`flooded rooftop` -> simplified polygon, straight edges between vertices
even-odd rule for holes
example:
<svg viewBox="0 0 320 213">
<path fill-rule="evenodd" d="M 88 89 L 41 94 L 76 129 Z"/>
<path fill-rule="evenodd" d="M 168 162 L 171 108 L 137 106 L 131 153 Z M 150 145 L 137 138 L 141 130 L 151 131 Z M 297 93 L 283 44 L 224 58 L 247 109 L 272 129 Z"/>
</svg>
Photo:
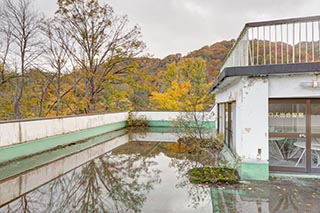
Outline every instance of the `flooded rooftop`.
<svg viewBox="0 0 320 213">
<path fill-rule="evenodd" d="M 197 164 L 192 157 L 185 153 L 182 146 L 175 142 L 176 138 L 173 133 L 158 130 L 151 132 L 130 135 L 124 134 L 106 142 L 77 153 L 71 154 L 63 158 L 29 170 L 27 169 L 20 174 L 16 174 L 10 177 L 5 176 L 5 170 L 0 171 L 3 177 L 0 181 L 0 212 L 151 212 L 318 212 L 320 205 L 320 179 L 273 178 L 269 181 L 254 181 L 246 182 L 233 186 L 220 186 L 194 185 L 189 182 L 186 174 L 189 169 Z M 28 160 L 36 162 L 46 156 L 39 157 L 35 156 Z M 23 162 L 14 162 L 15 167 Z M 44 155 L 50 156 L 50 152 Z"/>
</svg>

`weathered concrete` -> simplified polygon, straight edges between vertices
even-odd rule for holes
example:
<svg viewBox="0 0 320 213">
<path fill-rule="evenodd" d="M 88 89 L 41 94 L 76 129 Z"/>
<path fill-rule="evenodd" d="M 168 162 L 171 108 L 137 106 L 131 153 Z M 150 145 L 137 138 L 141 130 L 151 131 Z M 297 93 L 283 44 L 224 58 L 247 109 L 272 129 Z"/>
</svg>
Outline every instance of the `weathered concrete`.
<svg viewBox="0 0 320 213">
<path fill-rule="evenodd" d="M 53 150 L 46 150 L 46 152 L 35 154 L 37 155 L 29 155 L 25 158 L 16 159 L 8 164 L 8 162 L 4 165 L 0 166 L 0 181 L 7 178 L 12 176 L 17 175 L 27 170 L 33 169 L 42 165 L 56 160 L 78 152 L 84 150 L 102 143 L 128 133 L 126 129 L 122 129 L 120 130 L 110 132 L 100 135 L 72 143 L 64 147 L 60 146 Z M 16 150 L 10 150 L 13 152 Z"/>
<path fill-rule="evenodd" d="M 16 121 L 0 122 L 0 147 L 3 147 L 26 142 L 69 133 L 88 129 L 92 128 L 116 123 L 127 122 L 129 114 L 128 112 L 124 112 L 120 113 L 112 113 L 96 115 L 76 116 L 42 119 L 20 120 Z M 146 118 L 150 126 L 157 126 L 165 127 L 172 126 L 174 120 L 175 120 L 186 112 L 174 112 L 159 111 L 155 112 L 132 112 L 133 118 L 137 118 L 141 117 Z M 196 115 L 202 118 L 207 123 L 210 128 L 215 129 L 215 115 L 211 112 L 200 112 Z"/>
<path fill-rule="evenodd" d="M 143 118 L 147 120 L 148 121 L 148 125 L 154 127 L 169 127 L 174 125 L 174 121 L 181 117 L 184 117 L 190 112 L 167 111 L 141 111 L 137 112 L 132 112 L 131 115 L 135 118 Z M 215 129 L 215 115 L 212 110 L 211 112 L 199 112 L 195 113 L 195 115 L 206 123 L 210 128 Z"/>
<path fill-rule="evenodd" d="M 233 131 L 233 137 L 235 146 L 234 149 L 237 155 L 242 159 L 255 159 L 259 149 L 262 149 L 261 158 L 263 160 L 268 160 L 269 156 L 268 137 L 268 80 L 264 78 L 250 78 L 244 77 L 244 78 L 236 82 L 231 86 L 216 94 L 216 99 L 218 103 L 235 101 L 236 104 L 234 120 L 235 124 Z"/>
<path fill-rule="evenodd" d="M 111 150 L 128 142 L 128 134 L 111 140 L 83 151 L 79 152 L 68 157 L 63 158 L 55 161 L 49 164 L 43 166 L 39 168 L 27 171 L 21 175 L 16 177 L 11 178 L 4 181 L 0 182 L 0 206 L 32 190 L 53 179 L 97 157 Z"/>
<path fill-rule="evenodd" d="M 243 162 L 242 169 L 240 173 L 244 179 L 269 179 L 265 174 L 268 174 L 269 170 L 268 166 L 259 167 L 259 169 L 263 169 L 262 176 L 253 177 L 257 173 L 252 172 L 251 167 L 249 168 L 245 162 L 249 160 L 255 160 L 258 153 L 258 149 L 261 149 L 261 161 L 268 161 L 269 157 L 268 134 L 268 79 L 264 77 L 254 78 L 243 77 L 241 80 L 233 82 L 233 84 L 223 90 L 219 91 L 216 95 L 216 99 L 218 103 L 229 102 L 235 102 L 235 110 L 233 110 L 233 145 L 234 143 L 233 151 Z M 244 170 L 249 169 L 248 172 Z"/>
<path fill-rule="evenodd" d="M 80 131 L 62 135 L 52 136 L 54 137 L 45 138 L 25 143 L 17 144 L 6 147 L 0 149 L 0 164 L 10 161 L 15 159 L 24 157 L 47 151 L 54 148 L 66 146 L 73 143 L 78 143 L 84 140 L 88 140 L 88 139 L 105 133 L 124 128 L 126 126 L 126 122 L 120 122 L 122 123 L 117 123 L 88 129 Z"/>
<path fill-rule="evenodd" d="M 122 122 L 126 122 L 128 118 L 128 112 L 123 112 L 121 113 L 113 113 L 94 115 L 79 116 L 65 117 L 61 117 L 44 119 L 40 119 L 22 120 L 16 121 L 0 122 L 0 147 L 7 146 L 11 145 L 53 136 L 65 134 L 78 131 L 92 128 L 110 124 Z"/>
<path fill-rule="evenodd" d="M 319 98 L 320 96 L 320 88 L 312 88 L 311 85 L 312 81 L 318 78 L 317 75 L 310 73 L 307 73 L 303 74 L 280 75 L 272 75 L 268 77 L 269 81 L 269 98 L 306 98 L 304 97 L 313 98 Z M 305 84 L 310 84 L 310 86 L 306 86 Z"/>
</svg>

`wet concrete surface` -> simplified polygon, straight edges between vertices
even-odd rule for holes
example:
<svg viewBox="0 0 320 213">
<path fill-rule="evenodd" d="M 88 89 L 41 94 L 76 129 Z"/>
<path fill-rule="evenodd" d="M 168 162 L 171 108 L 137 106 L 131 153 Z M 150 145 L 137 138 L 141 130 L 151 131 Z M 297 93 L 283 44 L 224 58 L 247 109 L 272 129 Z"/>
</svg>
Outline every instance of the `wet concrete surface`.
<svg viewBox="0 0 320 213">
<path fill-rule="evenodd" d="M 211 192 L 213 199 L 214 212 L 244 212 L 242 213 L 251 212 L 265 213 L 272 212 L 298 212 L 296 213 L 305 212 L 315 213 L 320 212 L 320 179 L 306 179 L 291 177 L 270 177 L 270 181 L 244 181 L 240 184 L 235 186 L 220 186 L 212 188 Z"/>
<path fill-rule="evenodd" d="M 44 169 L 39 168 L 29 171 L 34 175 L 30 178 L 25 178 L 26 172 L 0 183 L 0 196 L 13 192 L 10 200 L 0 204 L 0 213 L 5 212 L 233 212 L 241 212 L 245 213 L 258 212 L 320 212 L 320 179 L 306 179 L 290 177 L 271 177 L 270 181 L 243 181 L 239 184 L 231 186 L 227 185 L 213 186 L 189 184 L 186 174 L 188 169 L 194 167 L 196 163 L 186 157 L 177 143 L 148 141 L 141 142 L 137 141 L 128 142 L 127 136 L 120 141 L 116 140 L 112 147 L 118 147 L 109 152 L 103 153 L 104 143 L 81 152 L 62 159 L 60 167 L 57 161 L 52 164 L 46 164 Z M 96 156 L 92 161 L 88 156 Z"/>
</svg>

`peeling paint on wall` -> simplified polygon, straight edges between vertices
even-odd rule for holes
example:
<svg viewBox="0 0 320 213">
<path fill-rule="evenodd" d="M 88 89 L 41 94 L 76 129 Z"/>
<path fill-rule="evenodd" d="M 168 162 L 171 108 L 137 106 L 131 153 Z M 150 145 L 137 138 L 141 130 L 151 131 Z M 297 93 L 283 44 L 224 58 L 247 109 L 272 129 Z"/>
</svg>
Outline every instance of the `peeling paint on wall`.
<svg viewBox="0 0 320 213">
<path fill-rule="evenodd" d="M 246 133 L 250 133 L 251 129 L 252 128 L 244 128 L 244 129 Z"/>
</svg>

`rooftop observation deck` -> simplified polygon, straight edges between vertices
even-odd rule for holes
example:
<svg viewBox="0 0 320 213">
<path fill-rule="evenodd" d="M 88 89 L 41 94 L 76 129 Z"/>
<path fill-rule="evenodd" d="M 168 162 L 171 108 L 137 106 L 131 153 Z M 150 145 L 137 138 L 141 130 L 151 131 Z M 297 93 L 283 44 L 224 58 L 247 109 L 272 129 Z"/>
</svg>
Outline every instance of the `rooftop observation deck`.
<svg viewBox="0 0 320 213">
<path fill-rule="evenodd" d="M 250 66 L 260 65 L 279 64 L 299 63 L 320 62 L 320 16 L 314 16 L 312 17 L 308 17 L 258 22 L 247 23 L 241 33 L 233 47 L 227 56 L 221 69 L 222 70 L 227 67 Z"/>
<path fill-rule="evenodd" d="M 247 22 L 225 60 L 220 70 L 220 75 L 213 85 L 210 91 L 212 91 L 227 77 L 234 76 L 257 75 L 279 74 L 303 72 L 320 72 L 320 16 L 307 17 L 248 23 Z"/>
</svg>

